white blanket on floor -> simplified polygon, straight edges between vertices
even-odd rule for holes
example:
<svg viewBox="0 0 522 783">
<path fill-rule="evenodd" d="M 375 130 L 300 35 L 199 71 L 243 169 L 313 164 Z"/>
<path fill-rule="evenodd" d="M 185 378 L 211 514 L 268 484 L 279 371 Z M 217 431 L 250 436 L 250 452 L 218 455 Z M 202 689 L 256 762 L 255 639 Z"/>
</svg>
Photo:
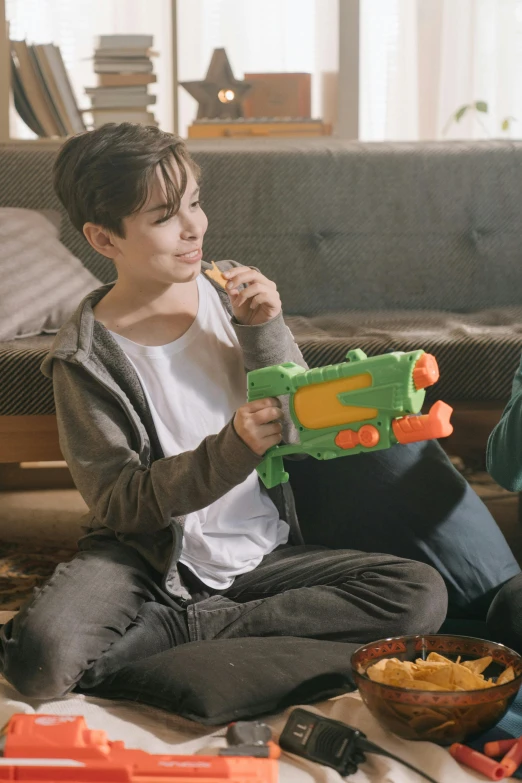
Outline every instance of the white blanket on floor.
<svg viewBox="0 0 522 783">
<path fill-rule="evenodd" d="M 216 753 L 215 749 L 226 745 L 224 738 L 224 728 L 205 727 L 161 710 L 131 702 L 104 700 L 73 694 L 65 698 L 44 702 L 22 697 L 4 681 L 0 679 L 0 728 L 15 713 L 45 713 L 61 715 L 83 715 L 89 728 L 105 730 L 110 740 L 123 740 L 128 748 L 138 748 L 151 753 L 188 754 Z M 405 741 L 382 729 L 367 710 L 356 692 L 306 708 L 328 717 L 343 721 L 363 731 L 370 740 L 425 771 L 440 783 L 468 783 L 485 780 L 484 776 L 459 766 L 446 750 L 430 743 Z M 358 772 L 346 779 L 354 783 L 420 783 L 425 779 L 394 761 L 377 755 L 368 755 L 366 762 L 361 765 Z M 283 753 L 280 762 L 279 783 L 339 783 L 344 779 L 333 770 Z M 271 725 L 276 739 L 285 723 L 289 710 L 265 720 Z"/>
</svg>

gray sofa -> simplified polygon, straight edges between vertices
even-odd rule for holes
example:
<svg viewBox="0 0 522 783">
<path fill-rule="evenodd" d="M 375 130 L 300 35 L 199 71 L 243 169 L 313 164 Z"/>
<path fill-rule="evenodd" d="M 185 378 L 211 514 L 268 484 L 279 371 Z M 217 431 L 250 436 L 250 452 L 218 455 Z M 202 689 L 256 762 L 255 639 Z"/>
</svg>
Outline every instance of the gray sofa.
<svg viewBox="0 0 522 783">
<path fill-rule="evenodd" d="M 442 398 L 457 407 L 455 423 L 472 434 L 482 427 L 481 444 L 507 399 L 522 347 L 522 144 L 505 142 L 409 144 L 363 144 L 321 139 L 302 141 L 289 140 L 192 142 L 189 147 L 202 169 L 202 201 L 210 221 L 204 251 L 207 259 L 233 258 L 259 267 L 278 284 L 287 318 L 311 367 L 341 361 L 349 348 L 360 347 L 370 354 L 421 347 L 437 355 L 442 380 L 430 391 L 431 399 Z M 51 384 L 37 369 L 52 338 L 43 336 L 0 344 L 0 462 L 59 459 Z M 59 210 L 63 215 L 61 239 L 102 282 L 115 277 L 111 263 L 96 254 L 73 228 L 51 189 L 51 169 L 56 150 L 3 144 L 0 148 L 0 205 Z"/>
</svg>

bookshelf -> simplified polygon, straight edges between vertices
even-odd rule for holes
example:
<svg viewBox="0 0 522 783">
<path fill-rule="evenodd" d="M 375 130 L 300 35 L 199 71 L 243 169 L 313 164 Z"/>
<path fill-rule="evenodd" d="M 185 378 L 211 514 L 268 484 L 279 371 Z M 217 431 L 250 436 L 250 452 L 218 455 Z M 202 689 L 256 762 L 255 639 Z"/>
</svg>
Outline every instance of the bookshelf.
<svg viewBox="0 0 522 783">
<path fill-rule="evenodd" d="M 359 22 L 361 0 L 338 0 L 338 10 L 339 61 L 337 83 L 337 122 L 334 128 L 334 135 L 340 138 L 357 139 L 359 127 Z M 40 138 L 32 140 L 12 138 L 10 134 L 9 114 L 11 101 L 9 33 L 6 15 L 6 0 L 0 0 L 0 143 L 8 143 L 22 145 L 60 146 L 62 138 Z M 172 127 L 174 132 L 178 132 L 179 123 L 178 100 L 178 5 L 177 0 L 164 0 L 170 7 L 171 89 L 171 108 Z"/>
<path fill-rule="evenodd" d="M 8 141 L 10 137 L 9 117 L 10 95 L 10 66 L 9 43 L 8 26 L 6 16 L 5 0 L 0 0 L 0 142 Z"/>
<path fill-rule="evenodd" d="M 33 139 L 12 138 L 10 128 L 10 108 L 12 104 L 11 89 L 11 74 L 9 28 L 6 12 L 6 0 L 0 0 L 0 143 L 6 143 L 23 146 L 32 145 L 32 146 L 59 147 L 63 142 L 63 137 L 46 137 Z M 178 122 L 178 93 L 177 70 L 177 46 L 173 43 L 177 41 L 177 0 L 164 0 L 168 5 L 170 12 L 171 27 L 170 34 L 170 68 L 172 79 L 172 92 L 171 99 L 172 113 L 169 112 L 169 119 L 175 132 L 177 132 Z"/>
</svg>

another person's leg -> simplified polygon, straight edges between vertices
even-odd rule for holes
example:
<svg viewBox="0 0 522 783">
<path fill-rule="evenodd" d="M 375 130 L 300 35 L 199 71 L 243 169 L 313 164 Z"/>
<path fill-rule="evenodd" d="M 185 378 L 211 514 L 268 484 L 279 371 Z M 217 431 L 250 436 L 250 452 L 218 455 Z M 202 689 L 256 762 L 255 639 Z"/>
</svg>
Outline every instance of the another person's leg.
<svg viewBox="0 0 522 783">
<path fill-rule="evenodd" d="M 292 636 L 335 641 L 363 643 L 377 638 L 405 634 L 437 632 L 445 617 L 447 606 L 447 593 L 442 579 L 435 570 L 424 564 L 386 555 L 334 549 L 306 546 L 282 547 L 264 558 L 258 568 L 236 577 L 234 585 L 223 594 L 206 599 L 187 608 L 192 640 L 219 639 L 253 636 Z"/>
<path fill-rule="evenodd" d="M 522 574 L 518 574 L 503 586 L 496 595 L 489 610 L 487 618 L 487 627 L 490 637 L 514 649 L 522 655 Z"/>
<path fill-rule="evenodd" d="M 287 460 L 285 464 L 295 494 L 297 511 L 306 542 L 332 547 L 382 552 L 427 563 L 436 568 L 445 580 L 449 595 L 449 617 L 485 618 L 491 600 L 500 587 L 521 571 L 500 530 L 486 507 L 462 476 L 456 471 L 438 443 L 431 441 L 322 462 L 310 458 L 302 461 Z"/>
<path fill-rule="evenodd" d="M 158 575 L 133 548 L 119 544 L 104 544 L 99 547 L 81 552 L 70 562 L 59 565 L 52 576 L 14 618 L 0 630 L 0 670 L 8 681 L 22 694 L 39 698 L 54 698 L 66 694 L 78 684 L 90 687 L 128 662 L 152 655 L 188 640 L 186 629 L 186 613 L 179 611 L 158 586 Z"/>
</svg>

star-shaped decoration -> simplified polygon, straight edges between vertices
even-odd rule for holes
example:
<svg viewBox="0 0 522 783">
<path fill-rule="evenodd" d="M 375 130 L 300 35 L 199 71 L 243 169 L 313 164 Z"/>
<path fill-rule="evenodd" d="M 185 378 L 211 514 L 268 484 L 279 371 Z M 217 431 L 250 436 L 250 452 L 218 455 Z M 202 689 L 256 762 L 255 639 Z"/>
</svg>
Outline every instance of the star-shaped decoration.
<svg viewBox="0 0 522 783">
<path fill-rule="evenodd" d="M 234 77 L 225 49 L 221 48 L 214 50 L 210 64 L 205 79 L 201 81 L 179 82 L 199 104 L 197 119 L 235 119 L 243 117 L 242 100 L 247 91 L 251 88 L 251 84 L 244 81 L 238 81 Z"/>
</svg>

